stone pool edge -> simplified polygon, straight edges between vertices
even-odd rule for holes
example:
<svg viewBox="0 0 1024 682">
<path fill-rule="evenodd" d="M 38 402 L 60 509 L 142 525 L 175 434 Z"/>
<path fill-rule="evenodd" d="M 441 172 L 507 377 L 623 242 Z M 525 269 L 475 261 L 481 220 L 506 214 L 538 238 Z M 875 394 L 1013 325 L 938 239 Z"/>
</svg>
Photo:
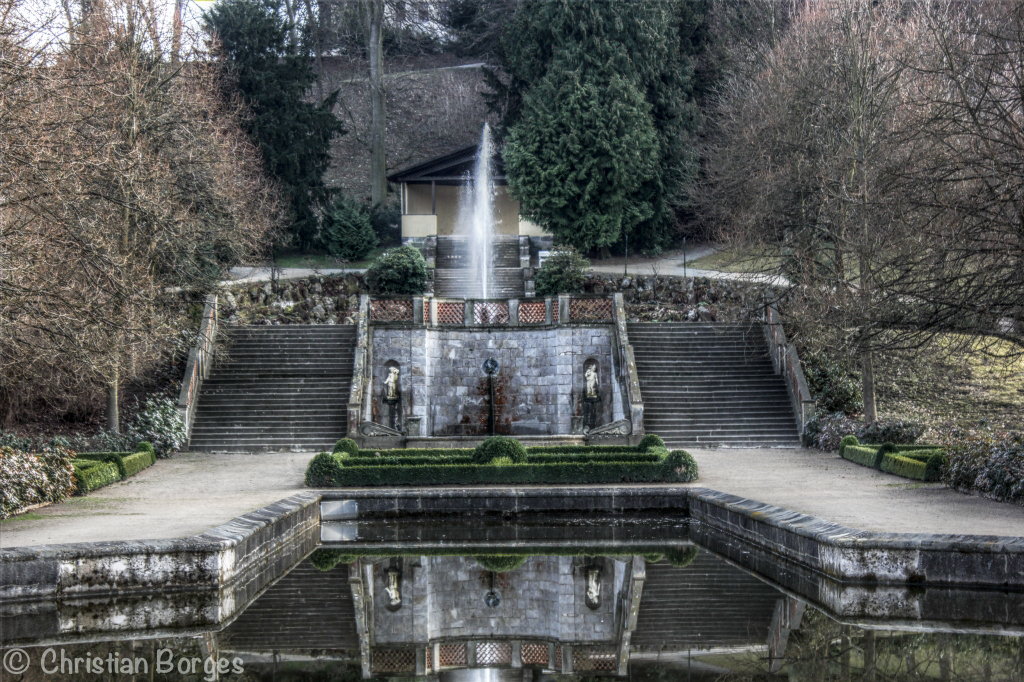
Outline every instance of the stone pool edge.
<svg viewBox="0 0 1024 682">
<path fill-rule="evenodd" d="M 401 489 L 385 493 L 379 490 L 315 490 L 299 493 L 191 537 L 167 540 L 85 543 L 22 547 L 0 550 L 0 601 L 96 595 L 162 589 L 219 589 L 290 555 L 289 547 L 309 546 L 321 520 L 321 503 L 334 510 L 323 521 L 353 519 L 370 516 L 439 513 L 519 513 L 535 511 L 608 512 L 663 510 L 684 511 L 700 524 L 845 583 L 887 585 L 921 584 L 971 587 L 1024 588 L 1024 537 L 883 533 L 858 530 L 764 503 L 704 487 L 632 486 Z"/>
</svg>

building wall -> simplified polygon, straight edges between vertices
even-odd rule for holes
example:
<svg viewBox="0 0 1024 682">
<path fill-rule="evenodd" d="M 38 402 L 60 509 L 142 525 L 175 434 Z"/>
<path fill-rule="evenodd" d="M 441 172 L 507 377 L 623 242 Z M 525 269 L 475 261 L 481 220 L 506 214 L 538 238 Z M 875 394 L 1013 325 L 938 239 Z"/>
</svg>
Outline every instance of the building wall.
<svg viewBox="0 0 1024 682">
<path fill-rule="evenodd" d="M 508 193 L 506 186 L 500 185 L 495 188 L 494 204 L 495 208 L 495 235 L 517 235 L 522 234 L 534 236 L 547 234 L 542 228 L 528 221 L 521 220 L 519 215 L 520 203 Z M 451 185 L 435 185 L 436 198 L 437 234 L 443 236 L 468 232 L 469 227 L 458 226 L 458 207 L 463 187 Z M 431 186 L 427 184 L 406 184 L 406 198 L 405 215 L 429 215 L 432 211 Z M 425 236 L 421 234 L 403 234 L 403 236 Z M 402 221 L 411 224 L 415 221 Z"/>
<path fill-rule="evenodd" d="M 494 378 L 496 431 L 507 434 L 543 433 L 568 435 L 572 430 L 572 416 L 582 416 L 583 365 L 590 357 L 598 361 L 602 402 L 598 425 L 622 418 L 622 409 L 615 410 L 613 384 L 615 380 L 611 362 L 613 330 L 609 324 L 538 329 L 499 330 L 374 328 L 372 334 L 373 354 L 372 419 L 385 424 L 387 412 L 382 396 L 388 361 L 399 363 L 404 415 L 421 417 L 421 434 L 438 436 L 485 434 L 487 422 L 487 378 L 481 367 L 487 358 L 494 357 L 501 366 Z"/>
</svg>

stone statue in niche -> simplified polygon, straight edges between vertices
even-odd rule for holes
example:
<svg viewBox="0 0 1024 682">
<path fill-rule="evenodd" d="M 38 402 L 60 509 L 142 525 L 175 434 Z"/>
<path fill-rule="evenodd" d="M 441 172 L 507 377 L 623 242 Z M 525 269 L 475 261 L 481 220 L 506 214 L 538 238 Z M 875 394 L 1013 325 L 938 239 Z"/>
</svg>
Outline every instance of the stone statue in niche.
<svg viewBox="0 0 1024 682">
<path fill-rule="evenodd" d="M 388 407 L 388 427 L 395 430 L 400 430 L 400 426 L 399 420 L 401 409 L 400 371 L 398 366 L 392 365 L 388 367 L 388 374 L 383 383 L 383 401 Z"/>
<path fill-rule="evenodd" d="M 584 434 L 597 426 L 597 418 L 600 411 L 600 387 L 597 361 L 590 360 L 585 365 L 583 395 L 583 418 Z"/>
<path fill-rule="evenodd" d="M 601 568 L 597 566 L 589 566 L 585 569 L 586 581 L 586 590 L 585 597 L 586 605 L 591 609 L 596 609 L 600 607 L 601 601 Z"/>
<path fill-rule="evenodd" d="M 387 570 L 384 591 L 386 599 L 385 608 L 389 611 L 396 611 L 401 608 L 402 603 L 401 586 L 401 572 L 397 565 L 391 565 Z"/>
</svg>

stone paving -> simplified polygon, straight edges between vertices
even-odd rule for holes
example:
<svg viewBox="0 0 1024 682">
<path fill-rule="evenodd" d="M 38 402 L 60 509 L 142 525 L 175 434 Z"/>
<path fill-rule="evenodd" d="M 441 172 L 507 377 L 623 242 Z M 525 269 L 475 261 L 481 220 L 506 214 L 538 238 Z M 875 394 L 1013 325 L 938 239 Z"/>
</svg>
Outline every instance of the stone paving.
<svg viewBox="0 0 1024 682">
<path fill-rule="evenodd" d="M 197 534 L 238 516 L 303 490 L 303 474 L 312 453 L 220 454 L 186 453 L 158 463 L 128 480 L 101 489 L 86 497 L 74 498 L 0 523 L 0 547 L 79 542 L 173 538 Z M 700 465 L 700 480 L 692 484 L 754 499 L 863 530 L 917 533 L 981 534 L 1024 537 L 1024 507 L 963 495 L 935 483 L 918 483 L 869 469 L 842 459 L 835 454 L 801 449 L 721 449 L 690 449 Z"/>
</svg>

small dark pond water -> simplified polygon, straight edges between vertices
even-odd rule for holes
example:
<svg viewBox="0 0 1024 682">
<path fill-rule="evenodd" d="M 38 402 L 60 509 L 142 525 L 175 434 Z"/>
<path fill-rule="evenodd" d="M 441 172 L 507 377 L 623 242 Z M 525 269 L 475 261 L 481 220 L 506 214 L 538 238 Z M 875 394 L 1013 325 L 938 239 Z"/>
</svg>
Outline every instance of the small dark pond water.
<svg viewBox="0 0 1024 682">
<path fill-rule="evenodd" d="M 3 680 L 240 680 L 308 681 L 428 678 L 437 682 L 497 682 L 615 678 L 637 682 L 729 680 L 980 680 L 1024 682 L 1024 594 L 1004 591 L 843 585 L 720 537 L 713 537 L 684 518 L 662 515 L 587 518 L 550 516 L 355 521 L 322 523 L 318 550 L 280 558 L 249 588 L 209 592 L 0 604 Z"/>
</svg>

